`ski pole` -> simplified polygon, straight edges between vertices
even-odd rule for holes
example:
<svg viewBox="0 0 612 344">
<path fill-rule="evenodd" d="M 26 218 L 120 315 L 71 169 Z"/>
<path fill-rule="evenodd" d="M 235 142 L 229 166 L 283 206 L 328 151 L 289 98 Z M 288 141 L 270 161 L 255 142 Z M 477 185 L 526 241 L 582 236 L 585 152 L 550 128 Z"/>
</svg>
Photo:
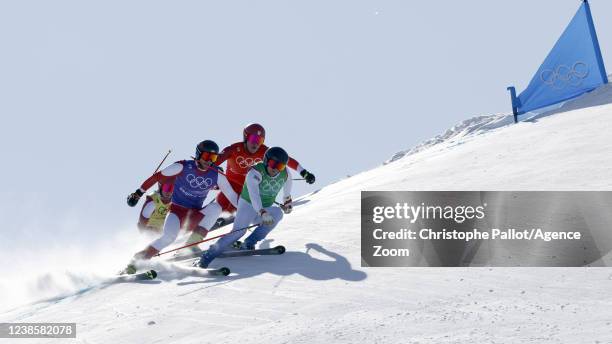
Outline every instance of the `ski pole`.
<svg viewBox="0 0 612 344">
<path fill-rule="evenodd" d="M 213 164 L 213 165 L 210 166 L 214 169 L 220 174 L 226 177 L 228 176 L 223 172 L 219 166 Z"/>
<path fill-rule="evenodd" d="M 154 173 L 155 174 L 159 169 L 164 162 L 171 152 L 171 148 L 166 154 L 155 170 Z"/>
<path fill-rule="evenodd" d="M 231 233 L 243 230 L 247 230 L 256 226 L 258 226 L 261 224 L 254 224 L 249 226 L 231 231 L 227 233 L 213 237 L 196 242 L 180 247 L 170 250 L 156 254 L 155 257 L 172 252 L 185 248 L 197 245 L 201 243 L 205 242 L 225 236 Z"/>
<path fill-rule="evenodd" d="M 294 178 L 291 180 L 305 180 L 305 178 Z"/>
</svg>

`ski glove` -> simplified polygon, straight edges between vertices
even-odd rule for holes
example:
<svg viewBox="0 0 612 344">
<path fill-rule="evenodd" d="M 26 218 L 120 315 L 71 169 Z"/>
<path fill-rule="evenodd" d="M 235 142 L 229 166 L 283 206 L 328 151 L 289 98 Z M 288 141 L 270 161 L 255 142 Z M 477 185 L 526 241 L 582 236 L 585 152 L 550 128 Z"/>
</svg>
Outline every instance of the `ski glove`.
<svg viewBox="0 0 612 344">
<path fill-rule="evenodd" d="M 280 207 L 286 215 L 292 212 L 292 201 L 291 197 L 286 197 L 284 203 L 280 205 Z"/>
<path fill-rule="evenodd" d="M 308 184 L 313 184 L 315 181 L 315 175 L 311 173 L 304 169 L 300 174 L 305 180 Z"/>
<path fill-rule="evenodd" d="M 262 225 L 266 226 L 270 226 L 274 224 L 274 219 L 267 211 L 262 209 L 261 213 L 260 211 L 262 221 L 261 222 Z"/>
<path fill-rule="evenodd" d="M 127 203 L 130 207 L 134 207 L 138 202 L 140 198 L 144 193 L 144 192 L 139 189 L 137 189 L 134 193 L 130 194 L 127 198 Z"/>
</svg>

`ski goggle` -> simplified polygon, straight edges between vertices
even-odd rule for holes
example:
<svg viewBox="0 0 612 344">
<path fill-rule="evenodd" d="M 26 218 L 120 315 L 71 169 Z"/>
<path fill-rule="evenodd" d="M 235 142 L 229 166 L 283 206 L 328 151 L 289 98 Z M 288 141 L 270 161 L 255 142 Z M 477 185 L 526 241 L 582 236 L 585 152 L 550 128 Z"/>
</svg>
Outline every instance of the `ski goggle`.
<svg viewBox="0 0 612 344">
<path fill-rule="evenodd" d="M 200 159 L 207 161 L 215 162 L 217 160 L 218 156 L 218 154 L 217 153 L 207 152 L 202 152 L 201 156 L 200 154 Z"/>
<path fill-rule="evenodd" d="M 270 158 L 267 162 L 267 166 L 273 169 L 280 171 L 284 170 L 286 167 L 286 163 L 279 162 L 271 159 Z"/>
<path fill-rule="evenodd" d="M 174 185 L 172 184 L 163 184 L 161 188 L 162 192 L 165 193 L 172 193 L 174 188 Z"/>
<path fill-rule="evenodd" d="M 247 142 L 254 144 L 260 145 L 263 144 L 264 140 L 264 137 L 260 135 L 252 134 L 250 134 L 247 138 Z"/>
</svg>

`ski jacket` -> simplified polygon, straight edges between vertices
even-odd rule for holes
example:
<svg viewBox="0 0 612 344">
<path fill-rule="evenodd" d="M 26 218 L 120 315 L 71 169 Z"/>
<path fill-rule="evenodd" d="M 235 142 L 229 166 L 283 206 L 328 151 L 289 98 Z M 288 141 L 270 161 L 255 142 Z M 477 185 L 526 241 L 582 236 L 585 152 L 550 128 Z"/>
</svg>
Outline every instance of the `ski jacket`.
<svg viewBox="0 0 612 344">
<path fill-rule="evenodd" d="M 198 168 L 196 160 L 182 160 L 172 164 L 148 178 L 140 187 L 141 191 L 144 192 L 157 183 L 167 184 L 170 183 L 174 184 L 174 189 L 171 201 L 172 203 L 186 208 L 195 209 L 201 209 L 209 191 L 214 189 L 218 186 L 220 190 L 235 207 L 237 204 L 238 196 L 224 176 L 218 173 L 216 166 L 205 170 Z"/>
<path fill-rule="evenodd" d="M 232 184 L 243 185 L 246 176 L 249 171 L 250 167 L 258 163 L 262 162 L 265 152 L 269 148 L 265 145 L 263 143 L 255 153 L 250 153 L 245 147 L 244 142 L 237 142 L 223 149 L 218 158 L 216 164 L 219 165 L 226 161 L 227 161 L 226 172 L 227 178 Z M 296 160 L 290 157 L 286 165 L 300 173 L 305 169 Z"/>
<path fill-rule="evenodd" d="M 259 213 L 261 209 L 269 207 L 273 205 L 280 190 L 283 189 L 284 199 L 290 198 L 292 185 L 291 176 L 286 168 L 273 177 L 269 176 L 263 163 L 259 163 L 251 168 L 247 175 L 240 197 L 250 203 L 253 207 L 255 211 Z"/>
</svg>

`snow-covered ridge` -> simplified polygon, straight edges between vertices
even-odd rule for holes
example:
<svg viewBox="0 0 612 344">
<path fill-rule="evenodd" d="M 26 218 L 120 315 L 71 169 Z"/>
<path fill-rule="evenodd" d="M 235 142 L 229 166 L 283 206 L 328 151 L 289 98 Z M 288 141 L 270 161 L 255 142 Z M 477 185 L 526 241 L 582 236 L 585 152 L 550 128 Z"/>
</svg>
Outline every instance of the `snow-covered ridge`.
<svg viewBox="0 0 612 344">
<path fill-rule="evenodd" d="M 482 134 L 491 130 L 499 128 L 513 123 L 513 115 L 501 114 L 496 115 L 487 115 L 477 116 L 467 119 L 452 127 L 442 134 L 436 136 L 423 142 L 412 148 L 395 153 L 390 159 L 383 163 L 386 164 L 427 149 L 444 142 L 452 143 L 452 142 L 469 136 Z"/>
<path fill-rule="evenodd" d="M 442 134 L 438 135 L 419 144 L 409 149 L 397 152 L 389 159 L 383 163 L 387 164 L 405 157 L 422 151 L 442 143 L 447 143 L 452 144 L 466 138 L 484 134 L 493 130 L 513 124 L 513 114 L 480 115 L 467 119 L 452 127 Z M 589 107 L 604 105 L 612 102 L 612 85 L 608 84 L 598 88 L 575 99 L 566 102 L 560 105 L 550 107 L 538 113 L 525 114 L 521 116 L 521 121 L 533 121 L 537 119 L 555 114 L 579 109 Z M 612 74 L 608 76 L 612 80 Z"/>
</svg>

